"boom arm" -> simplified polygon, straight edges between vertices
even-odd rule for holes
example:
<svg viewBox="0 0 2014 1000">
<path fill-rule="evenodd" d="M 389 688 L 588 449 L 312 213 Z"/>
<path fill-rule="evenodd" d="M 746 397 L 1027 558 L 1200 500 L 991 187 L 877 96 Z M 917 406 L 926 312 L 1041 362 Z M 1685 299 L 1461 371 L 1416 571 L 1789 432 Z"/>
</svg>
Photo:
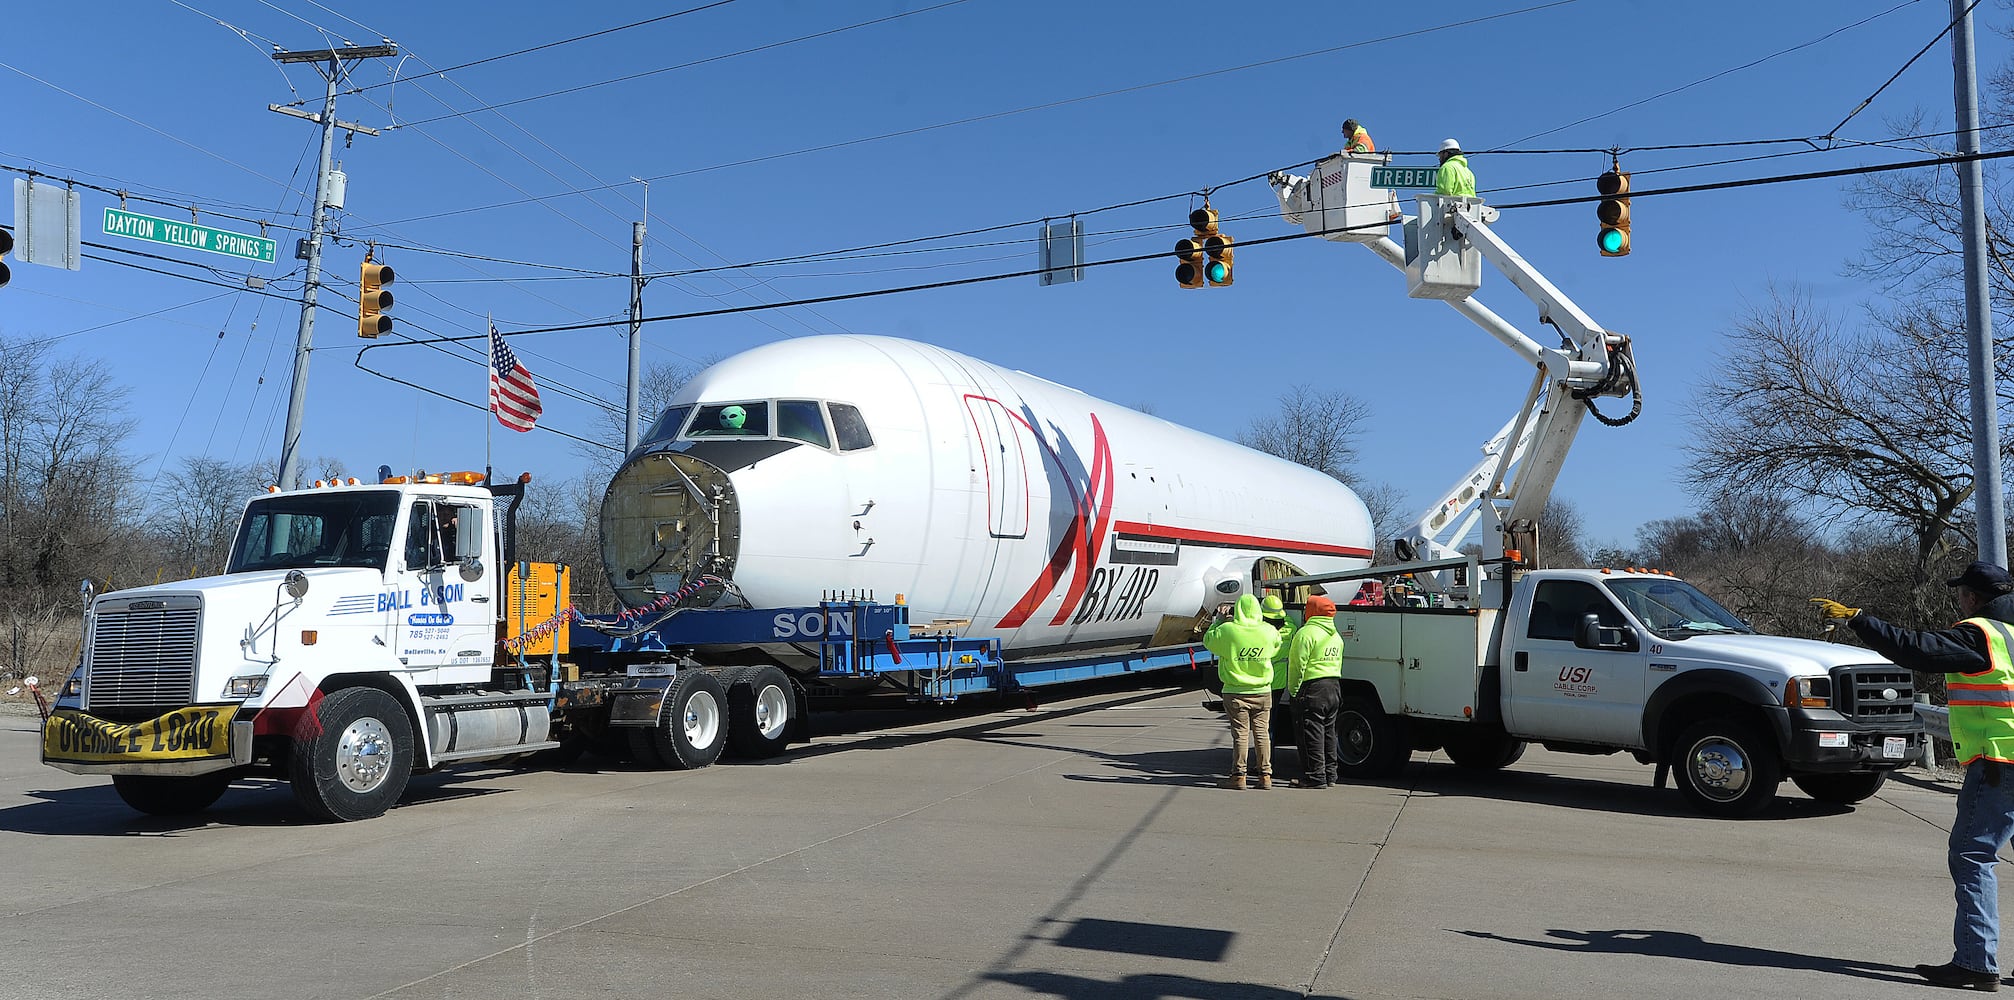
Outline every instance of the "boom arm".
<svg viewBox="0 0 2014 1000">
<path fill-rule="evenodd" d="M 1520 409 L 1482 448 L 1482 458 L 1394 541 L 1400 560 L 1458 557 L 1461 543 L 1487 514 L 1500 536 L 1496 546 L 1485 545 L 1487 558 L 1515 552 L 1519 563 L 1536 565 L 1536 524 L 1593 398 L 1637 393 L 1629 338 L 1603 329 L 1488 226 L 1498 213 L 1475 198 L 1421 196 L 1419 216 L 1404 218 L 1408 239 L 1404 247 L 1385 234 L 1399 215 L 1392 192 L 1369 188 L 1369 172 L 1378 159 L 1335 155 L 1319 163 L 1315 180 L 1281 173 L 1273 178 L 1285 218 L 1334 241 L 1359 242 L 1408 275 L 1412 296 L 1440 298 L 1535 367 L 1535 377 Z M 1553 326 L 1560 336 L 1560 346 L 1547 348 L 1471 297 L 1480 280 L 1479 259 L 1486 260 L 1538 307 L 1540 322 Z"/>
</svg>

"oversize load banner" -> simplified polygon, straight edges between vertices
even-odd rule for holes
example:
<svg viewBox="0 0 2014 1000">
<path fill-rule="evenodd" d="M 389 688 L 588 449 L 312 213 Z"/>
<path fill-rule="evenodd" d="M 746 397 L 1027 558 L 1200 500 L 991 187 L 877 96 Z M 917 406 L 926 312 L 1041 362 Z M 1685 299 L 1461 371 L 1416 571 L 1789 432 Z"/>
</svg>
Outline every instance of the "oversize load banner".
<svg viewBox="0 0 2014 1000">
<path fill-rule="evenodd" d="M 182 708 L 146 722 L 130 724 L 109 722 L 72 710 L 58 710 L 49 717 L 44 729 L 44 759 L 77 763 L 99 763 L 191 760 L 230 756 L 230 723 L 237 707 L 233 705 Z"/>
</svg>

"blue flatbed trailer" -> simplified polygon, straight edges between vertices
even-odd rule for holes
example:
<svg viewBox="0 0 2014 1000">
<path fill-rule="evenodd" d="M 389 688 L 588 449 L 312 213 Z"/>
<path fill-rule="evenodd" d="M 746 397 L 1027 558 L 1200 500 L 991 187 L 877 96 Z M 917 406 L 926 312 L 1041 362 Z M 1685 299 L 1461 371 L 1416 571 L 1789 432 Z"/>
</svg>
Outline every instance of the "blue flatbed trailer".
<svg viewBox="0 0 2014 1000">
<path fill-rule="evenodd" d="M 1214 668 L 1214 657 L 1198 643 L 1140 649 L 1008 659 L 996 637 L 953 636 L 950 629 L 912 628 L 908 606 L 864 600 L 824 600 L 814 606 L 758 609 L 684 609 L 621 636 L 592 627 L 571 630 L 571 658 L 586 665 L 618 670 L 630 662 L 661 662 L 665 656 L 702 647 L 775 644 L 816 645 L 819 679 L 838 679 L 900 674 L 915 678 L 908 692 L 912 699 L 947 702 L 969 695 L 1020 691 L 1156 671 L 1189 671 Z M 606 628 L 618 622 L 613 616 L 584 616 L 588 621 Z"/>
</svg>

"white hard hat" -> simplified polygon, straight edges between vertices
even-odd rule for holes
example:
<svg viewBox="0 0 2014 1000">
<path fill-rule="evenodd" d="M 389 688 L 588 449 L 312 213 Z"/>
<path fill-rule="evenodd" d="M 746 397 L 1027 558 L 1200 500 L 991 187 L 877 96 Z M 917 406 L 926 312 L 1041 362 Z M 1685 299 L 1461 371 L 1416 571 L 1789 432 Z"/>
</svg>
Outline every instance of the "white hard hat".
<svg viewBox="0 0 2014 1000">
<path fill-rule="evenodd" d="M 1458 141 L 1452 138 L 1443 141 L 1440 147 L 1440 152 L 1460 152 L 1460 147 Z"/>
</svg>

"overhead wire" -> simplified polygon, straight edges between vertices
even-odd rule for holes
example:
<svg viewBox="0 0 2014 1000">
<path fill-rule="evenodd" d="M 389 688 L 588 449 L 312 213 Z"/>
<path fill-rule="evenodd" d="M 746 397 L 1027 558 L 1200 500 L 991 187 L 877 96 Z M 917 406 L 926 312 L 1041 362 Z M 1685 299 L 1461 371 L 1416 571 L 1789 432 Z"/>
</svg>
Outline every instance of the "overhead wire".
<svg viewBox="0 0 2014 1000">
<path fill-rule="evenodd" d="M 1975 160 L 1984 161 L 2014 156 L 2014 149 L 1887 164 L 1865 165 L 1834 170 L 1721 181 L 1651 190 L 1632 191 L 1632 198 L 1694 193 L 1888 172 L 1907 169 L 1936 168 Z M 803 304 L 819 304 L 954 287 L 1038 275 L 1053 269 L 1040 268 L 968 277 L 914 285 L 813 297 L 775 305 L 736 307 L 643 317 L 645 323 L 712 317 L 765 308 L 777 308 Z M 1597 203 L 1602 198 L 1597 195 L 1513 203 L 1493 207 L 1503 210 Z M 1089 268 L 1169 258 L 1176 255 L 1171 251 L 1079 263 L 1078 268 Z M 610 324 L 584 323 L 514 330 L 507 336 L 523 336 L 601 328 Z M 1239 249 L 1308 238 L 1319 234 L 1307 232 L 1240 241 Z M 1344 227 L 1323 232 L 1337 232 L 1360 228 L 1390 227 L 1389 221 L 1368 226 Z"/>
<path fill-rule="evenodd" d="M 1826 133 L 1827 138 L 1833 137 L 1842 128 L 1877 98 L 1919 59 L 1954 29 L 1960 21 L 1970 16 L 1981 0 L 1973 0 L 1963 11 L 1953 18 L 1943 29 L 1912 56 L 1893 74 Z"/>
</svg>

